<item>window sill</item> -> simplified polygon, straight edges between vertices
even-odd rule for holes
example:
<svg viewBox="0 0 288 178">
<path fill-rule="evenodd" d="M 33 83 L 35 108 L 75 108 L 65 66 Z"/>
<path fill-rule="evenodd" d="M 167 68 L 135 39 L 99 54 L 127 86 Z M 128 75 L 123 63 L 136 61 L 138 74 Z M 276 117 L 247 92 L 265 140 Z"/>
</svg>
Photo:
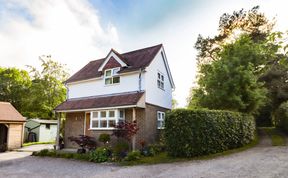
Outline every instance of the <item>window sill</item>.
<svg viewBox="0 0 288 178">
<path fill-rule="evenodd" d="M 162 128 L 157 128 L 158 130 L 162 130 L 166 128 L 164 128 L 160 127 Z"/>
<path fill-rule="evenodd" d="M 120 83 L 116 83 L 114 84 L 104 84 L 104 88 L 105 87 L 113 86 L 120 85 Z"/>
<path fill-rule="evenodd" d="M 165 91 L 165 89 L 163 88 L 158 87 L 158 89 L 163 90 L 161 91 Z"/>
<path fill-rule="evenodd" d="M 116 130 L 116 128 L 90 128 L 87 130 L 95 131 L 99 131 L 104 130 L 102 131 L 112 130 Z"/>
</svg>

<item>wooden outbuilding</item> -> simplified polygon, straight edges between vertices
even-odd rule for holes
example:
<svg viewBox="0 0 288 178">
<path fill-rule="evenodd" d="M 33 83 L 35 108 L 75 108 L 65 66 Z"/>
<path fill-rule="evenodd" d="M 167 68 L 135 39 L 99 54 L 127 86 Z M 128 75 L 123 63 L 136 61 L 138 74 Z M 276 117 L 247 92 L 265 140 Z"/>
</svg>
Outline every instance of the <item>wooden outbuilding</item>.
<svg viewBox="0 0 288 178">
<path fill-rule="evenodd" d="M 21 147 L 23 143 L 24 133 L 24 125 L 26 121 L 26 120 L 13 106 L 13 105 L 8 102 L 0 102 L 0 152 L 3 151 L 16 149 Z"/>
</svg>

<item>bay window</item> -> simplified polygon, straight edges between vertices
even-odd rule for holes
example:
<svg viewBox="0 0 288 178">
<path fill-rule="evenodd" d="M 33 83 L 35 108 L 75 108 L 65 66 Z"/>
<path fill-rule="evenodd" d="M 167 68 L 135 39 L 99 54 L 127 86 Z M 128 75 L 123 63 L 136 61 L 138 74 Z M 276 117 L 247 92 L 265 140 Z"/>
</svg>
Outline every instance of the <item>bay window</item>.
<svg viewBox="0 0 288 178">
<path fill-rule="evenodd" d="M 117 123 L 123 121 L 125 118 L 125 114 L 124 110 L 104 110 L 100 111 L 92 111 L 90 115 L 90 129 L 113 129 Z"/>
</svg>

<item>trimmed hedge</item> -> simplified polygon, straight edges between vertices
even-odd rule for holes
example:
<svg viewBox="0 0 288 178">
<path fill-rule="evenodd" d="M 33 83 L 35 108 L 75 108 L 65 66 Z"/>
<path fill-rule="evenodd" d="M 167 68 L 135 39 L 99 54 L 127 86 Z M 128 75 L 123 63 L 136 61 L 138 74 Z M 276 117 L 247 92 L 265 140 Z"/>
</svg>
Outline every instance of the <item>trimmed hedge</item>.
<svg viewBox="0 0 288 178">
<path fill-rule="evenodd" d="M 164 135 L 168 154 L 175 157 L 191 157 L 211 154 L 224 151 L 230 149 L 237 148 L 249 143 L 255 138 L 255 120 L 253 116 L 248 115 L 236 112 L 213 110 L 199 110 L 181 109 L 177 109 L 167 113 L 165 121 L 165 131 Z"/>
</svg>

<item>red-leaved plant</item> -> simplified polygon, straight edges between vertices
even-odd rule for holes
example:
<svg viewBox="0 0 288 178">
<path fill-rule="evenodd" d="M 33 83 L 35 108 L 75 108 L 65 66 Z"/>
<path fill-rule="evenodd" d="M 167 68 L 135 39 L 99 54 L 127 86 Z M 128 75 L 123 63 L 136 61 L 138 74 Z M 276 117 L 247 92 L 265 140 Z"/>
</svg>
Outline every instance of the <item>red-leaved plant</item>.
<svg viewBox="0 0 288 178">
<path fill-rule="evenodd" d="M 139 129 L 139 127 L 137 125 L 136 121 L 131 122 L 125 121 L 121 121 L 123 122 L 119 122 L 115 127 L 117 129 L 113 130 L 113 134 L 112 135 L 116 136 L 118 138 L 123 138 L 129 141 L 130 141 L 132 137 L 136 134 Z"/>
</svg>

